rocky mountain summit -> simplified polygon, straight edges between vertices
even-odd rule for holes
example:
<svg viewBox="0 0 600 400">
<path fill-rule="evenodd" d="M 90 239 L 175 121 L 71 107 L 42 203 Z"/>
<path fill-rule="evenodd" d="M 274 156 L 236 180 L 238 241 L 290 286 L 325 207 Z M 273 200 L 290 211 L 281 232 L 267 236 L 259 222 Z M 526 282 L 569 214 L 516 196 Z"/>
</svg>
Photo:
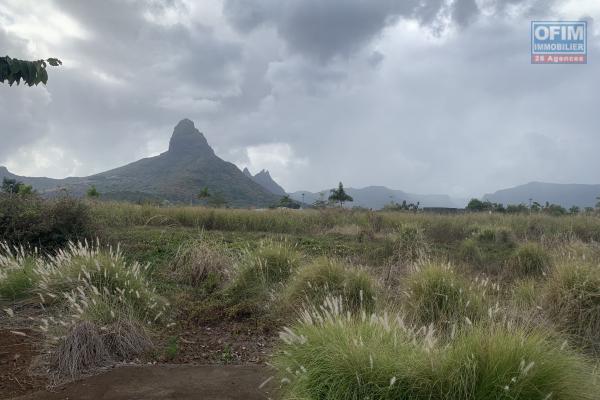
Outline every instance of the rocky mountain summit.
<svg viewBox="0 0 600 400">
<path fill-rule="evenodd" d="M 142 159 L 118 168 L 90 176 L 61 179 L 26 177 L 11 174 L 5 167 L 0 167 L 0 180 L 4 177 L 17 179 L 31 185 L 43 195 L 51 196 L 63 189 L 77 196 L 83 196 L 88 188 L 94 185 L 102 195 L 102 198 L 135 201 L 153 200 L 158 201 L 166 200 L 177 203 L 198 203 L 197 194 L 206 186 L 211 193 L 219 193 L 232 206 L 252 206 L 263 207 L 276 203 L 280 198 L 242 173 L 235 165 L 220 158 L 216 155 L 203 134 L 196 128 L 191 120 L 183 119 L 175 127 L 169 143 L 169 150 L 157 156 Z"/>
</svg>

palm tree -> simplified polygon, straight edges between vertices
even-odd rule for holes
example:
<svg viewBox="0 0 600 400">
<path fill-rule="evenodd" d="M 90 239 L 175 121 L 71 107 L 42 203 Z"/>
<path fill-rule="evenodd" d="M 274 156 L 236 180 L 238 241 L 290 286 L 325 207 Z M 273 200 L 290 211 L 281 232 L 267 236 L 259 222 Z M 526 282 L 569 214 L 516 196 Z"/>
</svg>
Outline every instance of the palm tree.
<svg viewBox="0 0 600 400">
<path fill-rule="evenodd" d="M 343 186 L 342 182 L 339 182 L 339 184 L 338 189 L 331 189 L 331 195 L 329 196 L 329 200 L 335 202 L 339 202 L 341 208 L 342 207 L 343 207 L 345 201 L 353 202 L 353 198 L 346 193 Z"/>
</svg>

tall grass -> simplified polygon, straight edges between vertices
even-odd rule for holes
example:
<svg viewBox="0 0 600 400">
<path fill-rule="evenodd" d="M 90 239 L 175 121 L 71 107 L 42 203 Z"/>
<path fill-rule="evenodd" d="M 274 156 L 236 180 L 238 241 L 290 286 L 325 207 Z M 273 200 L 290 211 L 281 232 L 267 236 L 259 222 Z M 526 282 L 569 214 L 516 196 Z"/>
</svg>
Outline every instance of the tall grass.
<svg viewBox="0 0 600 400">
<path fill-rule="evenodd" d="M 473 281 L 461 275 L 448 265 L 430 263 L 419 267 L 405 278 L 403 286 L 404 293 L 401 304 L 407 315 L 413 323 L 419 326 L 425 326 L 434 325 L 437 329 L 448 332 L 464 324 L 470 324 L 479 320 L 486 312 L 485 286 L 487 282 Z"/>
<path fill-rule="evenodd" d="M 377 286 L 375 282 L 366 271 L 346 266 L 339 262 L 323 258 L 319 258 L 310 264 L 299 269 L 283 292 L 282 301 L 284 308 L 294 310 L 302 309 L 305 305 L 320 306 L 329 295 L 340 298 L 346 310 L 353 313 L 367 312 L 372 313 L 375 309 L 377 294 Z"/>
<path fill-rule="evenodd" d="M 13 253 L 6 245 L 0 259 L 0 264 L 9 264 L 9 271 L 3 274 L 0 281 L 0 287 L 7 287 L 5 282 L 15 282 L 14 276 L 26 275 L 29 279 L 27 289 L 20 292 L 28 296 L 39 295 L 42 304 L 49 313 L 37 319 L 38 329 L 45 335 L 47 350 L 44 357 L 48 365 L 53 383 L 59 383 L 79 376 L 90 369 L 137 356 L 151 348 L 151 341 L 147 331 L 148 327 L 165 322 L 168 303 L 158 295 L 146 275 L 147 267 L 134 262 L 128 263 L 118 249 L 102 248 L 99 244 L 72 243 L 55 254 L 39 255 L 35 253 L 29 254 L 21 249 Z"/>
<path fill-rule="evenodd" d="M 172 261 L 170 274 L 177 282 L 198 288 L 199 287 L 209 293 L 224 285 L 226 281 L 230 278 L 233 261 L 224 249 L 206 240 L 189 240 L 180 245 L 174 258 Z"/>
<path fill-rule="evenodd" d="M 35 255 L 29 255 L 23 247 L 15 247 L 11 246 L 6 243 L 0 243 L 0 300 L 10 301 L 14 301 L 22 299 L 31 295 L 33 289 L 37 283 L 38 279 L 36 272 L 36 268 L 38 261 Z"/>
<path fill-rule="evenodd" d="M 593 351 L 596 355 L 600 355 L 600 267 L 596 264 L 588 264 L 580 261 L 576 262 L 564 263 L 555 268 L 553 272 L 549 277 L 543 289 L 543 302 L 544 308 L 550 318 L 559 328 L 573 337 L 576 343 L 580 344 Z"/>
<path fill-rule="evenodd" d="M 352 225 L 365 229 L 391 233 L 407 226 L 419 227 L 429 242 L 444 244 L 460 242 L 468 238 L 482 226 L 507 228 L 520 240 L 539 240 L 545 237 L 572 236 L 586 242 L 600 241 L 600 219 L 596 216 L 587 215 L 554 217 L 546 215 L 514 215 L 477 213 L 457 215 L 441 215 L 425 213 L 377 212 L 375 218 L 373 213 L 365 211 L 332 210 L 255 210 L 233 209 L 212 209 L 200 207 L 161 207 L 123 203 L 113 203 L 101 202 L 93 206 L 92 213 L 96 221 L 102 226 L 167 226 L 171 225 L 201 228 L 208 230 L 241 231 L 257 231 L 277 233 L 320 233 L 341 226 Z"/>
<path fill-rule="evenodd" d="M 262 241 L 255 250 L 247 249 L 234 272 L 230 285 L 224 290 L 232 313 L 236 315 L 252 314 L 265 309 L 269 305 L 273 290 L 278 286 L 285 284 L 289 278 L 300 265 L 301 255 L 296 249 L 287 242 L 279 243 L 268 241 Z"/>
<path fill-rule="evenodd" d="M 284 399 L 414 399 L 445 400 L 449 399 L 482 400 L 492 399 L 563 400 L 584 400 L 599 399 L 592 365 L 583 357 L 565 347 L 546 334 L 507 325 L 484 325 L 463 331 L 450 342 L 437 342 L 431 330 L 416 330 L 406 325 L 401 318 L 384 315 L 356 318 L 345 313 L 339 302 L 329 299 L 324 312 L 306 311 L 298 322 L 281 333 L 282 342 L 274 360 L 282 385 Z"/>
<path fill-rule="evenodd" d="M 546 274 L 551 269 L 551 261 L 550 257 L 542 247 L 538 245 L 530 243 L 528 243 L 519 247 L 515 253 L 511 257 L 508 263 L 508 270 L 504 273 L 512 278 L 528 276 L 541 276 Z"/>
</svg>

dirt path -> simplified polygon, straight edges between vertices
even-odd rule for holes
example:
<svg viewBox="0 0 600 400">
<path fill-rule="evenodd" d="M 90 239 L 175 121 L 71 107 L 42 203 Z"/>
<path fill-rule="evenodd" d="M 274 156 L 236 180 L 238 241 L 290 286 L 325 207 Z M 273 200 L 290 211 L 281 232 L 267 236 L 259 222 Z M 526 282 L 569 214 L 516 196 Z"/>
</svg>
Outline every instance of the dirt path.
<svg viewBox="0 0 600 400">
<path fill-rule="evenodd" d="M 17 398 L 21 400 L 55 400 L 64 399 L 74 400 L 101 399 L 105 400 L 166 399 L 194 400 L 198 399 L 231 400 L 237 399 L 254 400 L 271 398 L 269 385 L 259 388 L 264 381 L 271 376 L 271 370 L 263 366 L 233 366 L 215 365 L 203 366 L 181 365 L 159 365 L 157 366 L 127 367 L 116 368 L 106 373 L 69 384 L 52 392 L 44 391 Z"/>
</svg>

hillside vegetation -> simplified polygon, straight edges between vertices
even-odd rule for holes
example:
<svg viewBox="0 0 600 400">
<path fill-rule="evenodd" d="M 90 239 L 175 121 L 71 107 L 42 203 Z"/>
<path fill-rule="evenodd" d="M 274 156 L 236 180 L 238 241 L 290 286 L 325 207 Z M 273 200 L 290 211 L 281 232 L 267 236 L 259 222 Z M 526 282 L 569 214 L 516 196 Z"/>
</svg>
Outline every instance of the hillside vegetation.
<svg viewBox="0 0 600 400">
<path fill-rule="evenodd" d="M 488 214 L 441 215 L 409 212 L 376 212 L 335 209 L 313 210 L 239 210 L 196 207 L 162 207 L 88 201 L 79 204 L 83 219 L 76 218 L 84 227 L 53 246 L 37 246 L 54 228 L 46 226 L 33 241 L 26 236 L 0 247 L 0 296 L 3 332 L 24 331 L 35 335 L 44 351 L 35 365 L 45 365 L 47 381 L 54 384 L 78 378 L 105 366 L 126 362 L 274 364 L 276 371 L 275 384 L 283 398 L 292 399 L 600 399 L 597 367 L 600 360 L 600 218 L 590 214 L 568 216 Z M 5 214 L 0 224 L 9 217 L 28 229 L 45 224 L 44 219 L 23 220 L 25 213 Z M 51 218 L 58 227 L 65 217 L 57 214 Z"/>
</svg>

